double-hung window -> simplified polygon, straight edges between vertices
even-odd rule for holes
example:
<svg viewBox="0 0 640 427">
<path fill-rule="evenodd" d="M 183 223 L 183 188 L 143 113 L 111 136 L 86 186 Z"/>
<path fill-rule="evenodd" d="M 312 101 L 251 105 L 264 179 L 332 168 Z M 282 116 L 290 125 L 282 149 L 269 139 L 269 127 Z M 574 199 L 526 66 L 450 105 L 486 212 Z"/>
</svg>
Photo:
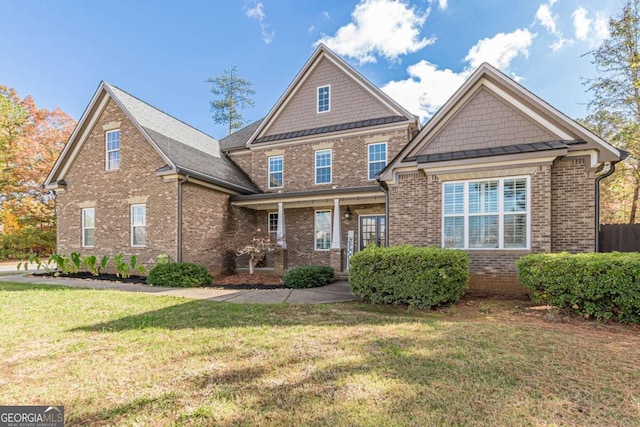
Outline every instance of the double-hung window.
<svg viewBox="0 0 640 427">
<path fill-rule="evenodd" d="M 278 218 L 278 213 L 276 212 L 271 212 L 269 213 L 268 214 L 268 231 L 271 235 L 276 236 L 277 232 Z"/>
<path fill-rule="evenodd" d="M 331 246 L 331 210 L 324 210 L 320 211 L 315 211 L 315 223 L 314 227 L 315 245 L 315 250 L 320 251 L 329 250 Z"/>
<path fill-rule="evenodd" d="M 368 145 L 368 180 L 374 180 L 377 174 L 386 166 L 387 158 L 387 146 L 386 142 L 382 142 Z"/>
<path fill-rule="evenodd" d="M 283 156 L 273 156 L 268 158 L 268 188 L 279 188 L 283 186 Z"/>
<path fill-rule="evenodd" d="M 119 169 L 120 161 L 120 130 L 115 130 L 106 132 L 106 170 L 115 170 Z"/>
<path fill-rule="evenodd" d="M 95 208 L 82 208 L 82 247 L 95 247 Z"/>
<path fill-rule="evenodd" d="M 330 111 L 330 85 L 322 86 L 317 88 L 317 112 L 319 113 L 326 112 Z"/>
<path fill-rule="evenodd" d="M 530 190 L 529 177 L 506 178 L 453 182 L 443 183 L 443 247 L 469 249 L 529 249 L 529 231 L 530 215 L 529 196 Z"/>
<path fill-rule="evenodd" d="M 131 205 L 131 246 L 146 246 L 146 205 L 142 204 L 137 204 L 135 205 Z"/>
<path fill-rule="evenodd" d="M 331 183 L 332 177 L 332 152 L 331 148 L 326 150 L 319 150 L 315 152 L 315 180 L 316 184 L 326 184 Z"/>
</svg>

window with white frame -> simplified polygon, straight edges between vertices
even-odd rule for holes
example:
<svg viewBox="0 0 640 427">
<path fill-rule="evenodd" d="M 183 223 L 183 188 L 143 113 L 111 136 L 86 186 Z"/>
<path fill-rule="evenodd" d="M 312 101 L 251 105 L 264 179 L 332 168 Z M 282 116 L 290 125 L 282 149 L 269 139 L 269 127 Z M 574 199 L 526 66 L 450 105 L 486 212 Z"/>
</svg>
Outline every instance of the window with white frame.
<svg viewBox="0 0 640 427">
<path fill-rule="evenodd" d="M 131 205 L 131 246 L 146 246 L 146 205 L 142 204 L 137 204 L 135 205 Z"/>
<path fill-rule="evenodd" d="M 329 250 L 331 246 L 331 210 L 325 210 L 321 211 L 315 211 L 315 224 L 314 228 L 315 244 L 315 250 L 320 251 Z"/>
<path fill-rule="evenodd" d="M 277 212 L 272 212 L 268 213 L 268 232 L 271 234 L 275 235 L 277 234 L 278 214 Z"/>
<path fill-rule="evenodd" d="M 317 88 L 317 112 L 319 113 L 326 112 L 330 111 L 330 85 L 322 86 Z"/>
<path fill-rule="evenodd" d="M 283 156 L 273 156 L 268 158 L 268 188 L 279 188 L 283 186 Z"/>
<path fill-rule="evenodd" d="M 115 170 L 119 169 L 120 163 L 120 130 L 115 130 L 106 132 L 106 170 Z"/>
<path fill-rule="evenodd" d="M 82 247 L 95 247 L 95 208 L 82 208 Z"/>
<path fill-rule="evenodd" d="M 319 150 L 315 152 L 315 170 L 316 184 L 326 184 L 331 183 L 332 179 L 332 152 L 331 148 L 326 150 Z"/>
<path fill-rule="evenodd" d="M 473 249 L 529 249 L 529 234 L 530 212 L 529 200 L 530 190 L 529 177 L 513 177 L 443 183 L 443 247 Z"/>
<path fill-rule="evenodd" d="M 368 145 L 368 180 L 374 180 L 379 172 L 386 166 L 387 160 L 387 146 L 386 142 L 382 142 Z"/>
</svg>

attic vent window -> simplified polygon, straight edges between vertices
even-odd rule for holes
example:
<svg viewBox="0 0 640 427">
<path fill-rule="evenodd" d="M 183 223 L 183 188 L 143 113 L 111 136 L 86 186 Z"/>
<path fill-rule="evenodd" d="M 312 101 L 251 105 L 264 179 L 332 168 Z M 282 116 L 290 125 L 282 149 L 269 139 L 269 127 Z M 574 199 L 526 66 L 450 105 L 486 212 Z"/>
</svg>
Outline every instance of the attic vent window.
<svg viewBox="0 0 640 427">
<path fill-rule="evenodd" d="M 317 112 L 319 113 L 326 112 L 330 111 L 330 85 L 318 87 L 318 94 L 317 98 L 318 104 L 317 102 L 318 107 Z"/>
</svg>

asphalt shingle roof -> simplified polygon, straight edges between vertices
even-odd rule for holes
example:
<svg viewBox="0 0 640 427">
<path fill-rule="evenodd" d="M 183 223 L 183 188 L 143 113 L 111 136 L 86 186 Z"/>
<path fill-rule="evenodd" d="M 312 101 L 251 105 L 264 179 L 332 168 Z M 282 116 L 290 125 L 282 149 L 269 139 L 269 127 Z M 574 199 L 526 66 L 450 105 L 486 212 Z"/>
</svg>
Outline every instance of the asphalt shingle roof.
<svg viewBox="0 0 640 427">
<path fill-rule="evenodd" d="M 246 174 L 241 170 L 220 151 L 220 142 L 214 138 L 159 110 L 112 85 L 106 84 L 112 93 L 131 116 L 143 129 L 167 158 L 181 171 L 196 173 L 200 178 L 236 191 L 246 194 L 254 193 L 258 191 Z"/>
<path fill-rule="evenodd" d="M 231 150 L 235 149 L 244 148 L 247 142 L 264 119 L 260 119 L 233 133 L 225 137 L 220 140 L 220 146 L 223 151 Z"/>
</svg>

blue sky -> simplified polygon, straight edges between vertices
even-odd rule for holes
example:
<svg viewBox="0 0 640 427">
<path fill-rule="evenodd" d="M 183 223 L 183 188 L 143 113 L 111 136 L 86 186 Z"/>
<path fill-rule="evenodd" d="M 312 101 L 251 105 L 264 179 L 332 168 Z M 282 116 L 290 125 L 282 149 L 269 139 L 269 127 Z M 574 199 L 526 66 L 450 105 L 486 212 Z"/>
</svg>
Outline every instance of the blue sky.
<svg viewBox="0 0 640 427">
<path fill-rule="evenodd" d="M 39 107 L 59 107 L 79 120 L 100 81 L 105 80 L 217 138 L 225 137 L 225 126 L 214 124 L 209 109 L 211 95 L 205 80 L 236 64 L 240 75 L 255 83 L 255 107 L 244 111 L 245 118 L 255 120 L 265 116 L 321 40 L 375 84 L 384 89 L 406 108 L 426 119 L 448 98 L 470 72 L 484 60 L 492 63 L 571 117 L 584 117 L 589 98 L 580 78 L 593 76 L 594 68 L 585 54 L 599 45 L 606 33 L 607 18 L 618 13 L 621 3 L 613 0 L 482 0 L 424 0 L 302 1 L 298 0 L 124 1 L 26 1 L 0 0 L 0 84 L 15 88 L 21 96 L 32 95 Z"/>
</svg>

